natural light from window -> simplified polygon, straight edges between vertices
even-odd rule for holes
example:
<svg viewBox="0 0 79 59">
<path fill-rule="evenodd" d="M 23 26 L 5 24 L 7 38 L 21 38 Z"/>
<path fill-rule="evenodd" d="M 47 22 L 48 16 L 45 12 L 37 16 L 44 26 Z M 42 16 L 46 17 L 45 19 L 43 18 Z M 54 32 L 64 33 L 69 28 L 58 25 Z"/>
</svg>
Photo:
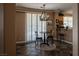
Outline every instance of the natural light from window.
<svg viewBox="0 0 79 59">
<path fill-rule="evenodd" d="M 64 27 L 67 27 L 72 28 L 73 26 L 73 17 L 71 16 L 64 16 Z"/>
<path fill-rule="evenodd" d="M 38 32 L 38 35 L 39 37 L 44 35 L 41 34 L 41 32 L 46 32 L 47 28 L 46 27 L 46 21 L 41 21 L 39 17 L 40 17 L 41 14 L 37 13 L 26 13 L 27 17 L 26 21 L 27 19 L 26 24 L 26 39 L 29 39 L 26 41 L 32 41 L 36 40 L 36 38 L 35 40 L 36 36 L 35 32 Z"/>
</svg>

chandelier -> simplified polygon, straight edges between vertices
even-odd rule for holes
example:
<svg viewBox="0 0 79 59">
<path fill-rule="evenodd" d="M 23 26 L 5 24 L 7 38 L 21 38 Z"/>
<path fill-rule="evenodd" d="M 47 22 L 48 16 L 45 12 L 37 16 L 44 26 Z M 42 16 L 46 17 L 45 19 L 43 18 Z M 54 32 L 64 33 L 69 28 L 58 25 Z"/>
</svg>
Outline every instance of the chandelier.
<svg viewBox="0 0 79 59">
<path fill-rule="evenodd" d="M 47 15 L 45 8 L 46 5 L 44 3 L 42 7 L 41 6 L 42 10 L 42 13 L 40 17 L 40 20 L 43 21 L 48 21 L 49 19 L 49 15 Z"/>
</svg>

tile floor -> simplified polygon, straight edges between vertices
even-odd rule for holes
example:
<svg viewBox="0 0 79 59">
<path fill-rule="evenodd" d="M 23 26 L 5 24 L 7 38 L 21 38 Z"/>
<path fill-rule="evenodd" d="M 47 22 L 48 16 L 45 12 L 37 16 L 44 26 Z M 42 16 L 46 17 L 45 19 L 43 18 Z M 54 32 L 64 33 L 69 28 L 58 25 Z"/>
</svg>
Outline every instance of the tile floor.
<svg viewBox="0 0 79 59">
<path fill-rule="evenodd" d="M 63 43 L 65 42 L 61 43 L 58 41 L 54 41 L 54 42 L 56 45 L 56 49 L 52 51 L 45 51 L 35 48 L 35 43 L 34 42 L 32 43 L 27 44 L 23 46 L 15 46 L 17 47 L 16 51 L 17 50 L 16 54 L 18 55 L 16 56 L 72 56 L 72 45 L 71 44 Z"/>
</svg>

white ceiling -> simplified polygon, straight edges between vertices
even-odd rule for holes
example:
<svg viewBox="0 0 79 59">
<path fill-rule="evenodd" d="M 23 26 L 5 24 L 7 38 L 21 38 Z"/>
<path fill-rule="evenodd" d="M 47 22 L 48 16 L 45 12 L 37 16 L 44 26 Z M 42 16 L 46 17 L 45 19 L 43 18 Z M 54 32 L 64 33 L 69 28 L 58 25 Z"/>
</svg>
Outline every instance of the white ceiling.
<svg viewBox="0 0 79 59">
<path fill-rule="evenodd" d="M 49 10 L 55 10 L 59 9 L 64 11 L 70 9 L 72 9 L 73 3 L 17 3 L 16 6 L 20 6 L 32 8 L 41 9 L 41 6 L 44 4 L 46 4 L 46 9 Z"/>
</svg>

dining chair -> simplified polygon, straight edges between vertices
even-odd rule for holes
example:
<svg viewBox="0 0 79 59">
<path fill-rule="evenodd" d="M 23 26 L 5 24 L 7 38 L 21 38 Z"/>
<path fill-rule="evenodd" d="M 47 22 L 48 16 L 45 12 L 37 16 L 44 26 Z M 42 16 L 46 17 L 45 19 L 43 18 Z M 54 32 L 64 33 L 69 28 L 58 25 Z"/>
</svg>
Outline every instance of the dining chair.
<svg viewBox="0 0 79 59">
<path fill-rule="evenodd" d="M 42 37 L 40 37 L 38 36 L 38 32 L 34 32 L 36 33 L 36 38 L 35 45 L 40 45 L 43 41 Z"/>
<path fill-rule="evenodd" d="M 47 42 L 49 45 L 54 43 L 53 38 L 52 32 L 53 33 L 51 29 L 50 33 L 49 31 L 47 37 Z"/>
<path fill-rule="evenodd" d="M 49 36 L 47 36 L 47 42 L 49 45 L 54 43 L 53 38 L 53 36 L 51 35 Z"/>
</svg>

